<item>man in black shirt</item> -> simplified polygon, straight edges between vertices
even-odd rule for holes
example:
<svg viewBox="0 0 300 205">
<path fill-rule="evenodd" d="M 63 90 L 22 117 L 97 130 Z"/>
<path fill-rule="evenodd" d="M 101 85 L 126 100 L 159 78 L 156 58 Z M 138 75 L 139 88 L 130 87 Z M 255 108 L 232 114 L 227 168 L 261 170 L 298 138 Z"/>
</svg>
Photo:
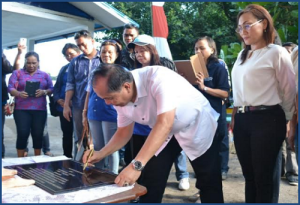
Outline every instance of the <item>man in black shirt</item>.
<svg viewBox="0 0 300 205">
<path fill-rule="evenodd" d="M 122 55 L 122 65 L 130 70 L 132 70 L 134 67 L 134 61 L 135 57 L 132 51 L 128 50 L 127 45 L 133 41 L 139 34 L 139 28 L 137 25 L 128 23 L 124 25 L 123 36 L 123 41 L 125 45 L 125 47 L 122 51 L 121 53 Z"/>
<path fill-rule="evenodd" d="M 18 69 L 19 68 L 15 65 L 20 63 L 22 51 L 26 48 L 25 46 L 18 44 L 18 53 L 15 60 L 14 65 L 15 66 L 12 66 L 6 57 L 2 49 L 2 158 L 6 157 L 5 156 L 4 136 L 4 130 L 5 116 L 5 112 L 4 108 L 7 103 L 7 101 L 9 98 L 7 88 L 6 79 L 6 75 L 12 73 L 13 71 Z"/>
</svg>

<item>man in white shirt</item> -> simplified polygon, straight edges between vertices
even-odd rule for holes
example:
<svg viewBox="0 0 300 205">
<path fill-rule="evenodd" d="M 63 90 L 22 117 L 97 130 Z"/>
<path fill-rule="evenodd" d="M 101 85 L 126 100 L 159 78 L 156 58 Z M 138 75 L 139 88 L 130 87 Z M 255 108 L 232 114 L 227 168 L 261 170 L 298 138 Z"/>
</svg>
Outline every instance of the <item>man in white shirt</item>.
<svg viewBox="0 0 300 205">
<path fill-rule="evenodd" d="M 219 115 L 210 105 L 207 99 L 181 76 L 165 67 L 159 66 L 150 66 L 132 71 L 128 71 L 121 66 L 112 64 L 102 64 L 92 73 L 93 88 L 97 95 L 105 100 L 106 103 L 114 105 L 118 113 L 118 128 L 115 134 L 107 145 L 99 151 L 96 151 L 89 160 L 89 163 L 93 163 L 103 159 L 106 156 L 118 150 L 127 143 L 132 135 L 134 124 L 136 122 L 142 124 L 149 125 L 152 129 L 144 145 L 136 157 L 118 176 L 114 182 L 120 186 L 133 185 L 141 175 L 141 185 L 146 186 L 148 193 L 140 198 L 140 202 L 151 203 L 160 203 L 162 199 L 170 170 L 175 159 L 181 151 L 183 149 L 190 160 L 197 177 L 197 182 L 196 187 L 201 190 L 200 196 L 203 203 L 209 202 L 222 203 L 223 201 L 222 185 L 220 173 L 220 160 L 218 155 L 219 149 L 215 142 L 214 137 L 217 126 L 217 122 Z M 86 152 L 83 158 L 83 162 L 86 162 L 89 152 Z"/>
</svg>

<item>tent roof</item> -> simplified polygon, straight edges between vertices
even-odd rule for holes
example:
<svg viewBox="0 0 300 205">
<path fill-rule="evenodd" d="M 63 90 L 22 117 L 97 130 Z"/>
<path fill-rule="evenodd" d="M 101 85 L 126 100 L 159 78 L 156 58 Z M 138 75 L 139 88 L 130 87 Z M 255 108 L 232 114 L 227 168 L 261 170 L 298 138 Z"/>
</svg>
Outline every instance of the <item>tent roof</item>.
<svg viewBox="0 0 300 205">
<path fill-rule="evenodd" d="M 34 40 L 36 43 L 48 41 L 61 38 L 66 38 L 72 35 L 76 32 L 82 29 L 90 30 L 90 28 L 97 30 L 111 29 L 123 26 L 126 23 L 137 23 L 110 5 L 104 2 L 2 2 L 2 47 L 11 47 L 17 45 L 21 36 L 30 40 Z"/>
</svg>

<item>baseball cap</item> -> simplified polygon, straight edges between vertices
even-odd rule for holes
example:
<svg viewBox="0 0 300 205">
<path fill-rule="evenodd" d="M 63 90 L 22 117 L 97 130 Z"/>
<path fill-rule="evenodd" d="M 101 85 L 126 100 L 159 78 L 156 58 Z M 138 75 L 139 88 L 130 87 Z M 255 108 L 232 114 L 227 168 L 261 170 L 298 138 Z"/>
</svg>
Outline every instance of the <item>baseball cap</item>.
<svg viewBox="0 0 300 205">
<path fill-rule="evenodd" d="M 141 34 L 143 35 L 138 35 L 134 40 L 133 42 L 129 43 L 127 47 L 130 49 L 134 48 L 135 46 L 136 45 L 143 46 L 151 44 L 151 45 L 155 46 L 155 42 L 153 38 L 153 37 L 150 36 L 145 34 Z"/>
</svg>

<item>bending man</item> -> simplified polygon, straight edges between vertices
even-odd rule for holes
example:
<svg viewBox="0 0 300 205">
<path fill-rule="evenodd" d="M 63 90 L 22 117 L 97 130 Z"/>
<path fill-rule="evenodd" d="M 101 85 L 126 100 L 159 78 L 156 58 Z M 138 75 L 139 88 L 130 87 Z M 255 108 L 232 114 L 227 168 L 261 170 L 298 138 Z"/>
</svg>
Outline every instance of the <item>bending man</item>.
<svg viewBox="0 0 300 205">
<path fill-rule="evenodd" d="M 149 203 L 157 203 L 161 202 L 170 171 L 174 161 L 181 151 L 183 149 L 190 160 L 197 177 L 197 182 L 196 187 L 201 190 L 200 196 L 203 203 L 208 202 L 223 202 L 222 183 L 214 183 L 217 177 L 221 177 L 218 153 L 219 149 L 214 142 L 216 128 L 219 115 L 210 105 L 207 99 L 191 85 L 181 76 L 165 67 L 157 66 L 150 66 L 135 70 L 129 71 L 118 65 L 110 64 L 101 64 L 92 74 L 92 78 L 93 88 L 97 95 L 105 100 L 106 103 L 114 105 L 118 113 L 118 129 L 110 141 L 104 148 L 97 152 L 90 158 L 89 163 L 94 163 L 100 160 L 123 147 L 129 140 L 132 135 L 134 124 L 136 122 L 142 124 L 149 125 L 152 129 L 143 146 L 136 157 L 118 176 L 114 182 L 120 186 L 124 186 L 135 183 L 140 176 L 142 183 L 148 190 L 146 195 L 140 197 L 140 202 Z M 89 151 L 84 154 L 83 162 L 86 162 Z"/>
</svg>

